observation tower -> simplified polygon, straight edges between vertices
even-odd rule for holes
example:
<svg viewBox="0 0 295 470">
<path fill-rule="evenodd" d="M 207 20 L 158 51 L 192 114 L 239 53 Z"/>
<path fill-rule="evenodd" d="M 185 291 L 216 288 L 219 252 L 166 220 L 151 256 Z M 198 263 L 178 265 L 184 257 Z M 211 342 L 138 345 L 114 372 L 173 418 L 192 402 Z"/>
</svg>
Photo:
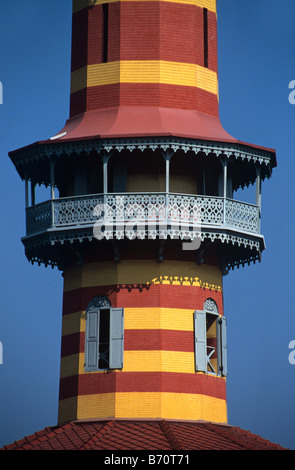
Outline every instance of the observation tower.
<svg viewBox="0 0 295 470">
<path fill-rule="evenodd" d="M 276 164 L 276 151 L 236 140 L 223 129 L 219 116 L 216 0 L 91 0 L 73 0 L 70 107 L 69 118 L 56 135 L 10 153 L 10 157 L 26 187 L 26 233 L 22 241 L 28 261 L 55 267 L 62 271 L 64 286 L 58 426 L 74 422 L 117 420 L 190 423 L 199 422 L 227 424 L 226 376 L 227 368 L 226 313 L 223 306 L 223 276 L 235 267 L 259 261 L 266 244 L 260 230 L 262 181 L 270 177 Z M 253 204 L 235 199 L 235 192 L 247 186 L 253 186 Z M 48 200 L 35 204 L 35 192 L 39 184 L 50 188 Z"/>
</svg>

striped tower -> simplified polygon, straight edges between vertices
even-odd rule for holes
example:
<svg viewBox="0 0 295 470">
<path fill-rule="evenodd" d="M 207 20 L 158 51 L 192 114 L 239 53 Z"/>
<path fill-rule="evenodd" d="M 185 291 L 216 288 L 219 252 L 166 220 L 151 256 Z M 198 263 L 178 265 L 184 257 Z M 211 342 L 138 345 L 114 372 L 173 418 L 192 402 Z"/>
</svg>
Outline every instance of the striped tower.
<svg viewBox="0 0 295 470">
<path fill-rule="evenodd" d="M 230 268 L 259 260 L 264 247 L 264 239 L 260 232 L 261 182 L 270 175 L 275 164 L 275 151 L 238 141 L 224 130 L 219 120 L 218 99 L 216 1 L 212 0 L 88 0 L 73 0 L 73 19 L 70 115 L 63 129 L 53 137 L 11 153 L 11 158 L 26 185 L 27 233 L 23 240 L 28 260 L 55 266 L 63 271 L 64 285 L 59 410 L 59 423 L 96 418 L 154 418 L 227 422 L 226 378 L 227 374 L 226 322 L 223 309 L 223 277 Z M 247 185 L 255 185 L 254 204 L 234 200 L 234 191 Z M 35 205 L 34 192 L 37 183 L 51 186 L 51 200 Z M 29 201 L 29 181 L 32 197 Z"/>
<path fill-rule="evenodd" d="M 222 315 L 222 277 L 219 260 L 213 257 L 210 264 L 198 267 L 190 254 L 186 257 L 173 245 L 165 247 L 165 261 L 158 263 L 153 242 L 149 244 L 135 241 L 120 247 L 120 263 L 113 262 L 113 254 L 95 257 L 91 250 L 88 260 L 80 267 L 71 267 L 64 272 L 64 304 L 59 421 L 100 417 L 203 419 L 225 422 L 227 418 L 225 379 L 220 376 L 211 376 L 195 372 L 194 347 L 194 310 L 202 310 L 206 298 L 214 298 Z M 70 120 L 88 111 L 93 127 L 114 114 L 122 114 L 115 133 L 120 137 L 128 133 L 145 135 L 159 108 L 171 111 L 171 122 L 179 126 L 177 110 L 205 112 L 214 117 L 218 116 L 216 12 L 215 1 L 132 1 L 88 2 L 83 0 L 74 2 L 73 22 L 71 100 Z M 85 372 L 85 315 L 88 303 L 97 295 L 108 297 L 112 307 L 124 308 L 124 359 L 122 368 L 111 371 Z M 130 160 L 126 181 L 127 192 L 165 190 L 165 173 L 157 171 L 162 157 L 151 155 L 141 156 L 123 155 L 119 156 Z M 189 168 L 170 176 L 170 186 L 174 192 L 196 193 L 196 184 Z M 154 132 L 160 131 L 157 123 Z"/>
<path fill-rule="evenodd" d="M 195 110 L 217 116 L 218 111 L 217 61 L 216 12 L 215 0 L 158 1 L 137 1 L 128 1 L 92 2 L 93 6 L 87 6 L 90 2 L 80 1 L 74 2 L 72 56 L 71 113 L 71 117 L 89 111 L 103 110 L 107 108 L 130 107 L 160 107 L 185 110 Z M 120 136 L 124 129 L 118 129 Z M 102 120 L 108 116 L 103 115 Z M 134 135 L 133 125 L 131 131 Z M 140 132 L 144 132 L 144 126 Z"/>
</svg>

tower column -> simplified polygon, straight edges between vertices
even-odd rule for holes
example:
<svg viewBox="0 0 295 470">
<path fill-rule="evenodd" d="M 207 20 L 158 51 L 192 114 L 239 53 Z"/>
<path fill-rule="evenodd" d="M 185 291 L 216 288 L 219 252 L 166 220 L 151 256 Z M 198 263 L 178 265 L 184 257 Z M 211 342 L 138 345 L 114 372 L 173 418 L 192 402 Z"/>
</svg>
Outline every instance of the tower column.
<svg viewBox="0 0 295 470">
<path fill-rule="evenodd" d="M 170 189 L 170 163 L 173 153 L 174 152 L 168 151 L 163 151 L 162 154 L 165 161 L 165 191 L 167 196 L 169 195 Z"/>
<path fill-rule="evenodd" d="M 259 213 L 258 218 L 258 229 L 260 230 L 261 211 L 261 182 L 260 167 L 257 167 L 256 170 L 257 174 L 256 181 L 256 205 L 258 208 Z"/>
<path fill-rule="evenodd" d="M 215 369 L 214 374 L 208 364 L 208 374 L 196 371 L 194 311 L 216 307 L 217 317 L 223 314 L 222 289 L 222 274 L 220 268 L 212 265 L 197 266 L 196 262 L 175 260 L 169 257 L 160 263 L 151 259 L 140 259 L 130 253 L 127 260 L 125 250 L 124 260 L 117 264 L 110 260 L 102 262 L 94 259 L 80 267 L 68 268 L 64 274 L 64 296 L 59 418 L 60 423 L 75 419 L 87 419 L 94 417 L 157 418 L 227 422 L 226 387 L 225 377 L 217 373 L 217 360 L 216 333 L 212 328 L 207 331 L 208 348 L 216 352 L 210 359 L 210 363 Z M 122 359 L 123 365 L 116 369 L 106 368 L 88 371 L 85 353 L 89 339 L 88 311 L 94 313 L 95 299 L 104 299 L 100 313 L 104 316 L 106 304 L 113 311 L 122 310 L 124 319 L 124 350 Z M 133 244 L 132 251 L 138 252 Z"/>
<path fill-rule="evenodd" d="M 223 222 L 225 225 L 226 221 L 226 206 L 227 200 L 226 202 L 227 194 L 227 161 L 226 157 L 223 161 Z"/>
<path fill-rule="evenodd" d="M 227 159 L 225 159 L 223 163 L 223 196 L 224 200 L 226 199 L 227 195 Z"/>
<path fill-rule="evenodd" d="M 256 168 L 257 177 L 256 178 L 256 204 L 259 208 L 259 212 L 261 209 L 261 182 L 260 171 L 260 167 Z"/>
<path fill-rule="evenodd" d="M 108 193 L 108 164 L 110 156 L 111 155 L 105 154 L 107 153 L 102 153 L 101 158 L 102 158 L 103 168 L 103 193 L 106 194 Z"/>
<path fill-rule="evenodd" d="M 170 174 L 169 176 L 170 170 L 170 154 L 169 157 L 166 153 L 165 157 L 166 165 L 166 192 L 167 196 L 169 193 L 169 186 L 170 188 L 169 182 Z"/>
</svg>

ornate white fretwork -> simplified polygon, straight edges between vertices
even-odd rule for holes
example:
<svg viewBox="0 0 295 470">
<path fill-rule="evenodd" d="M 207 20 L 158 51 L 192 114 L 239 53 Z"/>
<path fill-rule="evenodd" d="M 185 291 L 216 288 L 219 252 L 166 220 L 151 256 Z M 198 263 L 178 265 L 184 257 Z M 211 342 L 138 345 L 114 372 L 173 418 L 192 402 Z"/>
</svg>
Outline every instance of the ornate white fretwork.
<svg viewBox="0 0 295 470">
<path fill-rule="evenodd" d="M 206 155 L 214 154 L 218 157 L 234 158 L 256 163 L 261 165 L 264 164 L 268 167 L 270 172 L 274 157 L 270 151 L 243 144 L 206 141 L 200 140 L 170 137 L 156 138 L 142 138 L 118 139 L 109 139 L 91 140 L 38 144 L 29 148 L 25 148 L 19 151 L 10 153 L 10 157 L 21 174 L 26 165 L 31 164 L 39 160 L 55 157 L 59 157 L 66 154 L 71 155 L 72 153 L 85 155 L 94 152 L 99 154 L 103 152 L 110 153 L 116 151 L 116 152 L 127 151 L 132 152 L 136 150 L 144 151 L 148 149 L 154 151 L 159 150 L 163 151 L 172 150 L 173 152 L 182 151 L 186 153 L 191 152 L 197 154 L 201 152 Z"/>
<path fill-rule="evenodd" d="M 87 307 L 87 311 L 93 308 L 100 308 L 107 307 L 111 307 L 111 304 L 108 298 L 105 296 L 100 295 L 95 297 L 88 303 Z"/>
<path fill-rule="evenodd" d="M 123 193 L 121 194 L 99 194 L 52 200 L 27 208 L 26 213 L 27 231 L 23 241 L 28 259 L 33 262 L 60 266 L 58 247 L 66 244 L 70 246 L 76 243 L 90 242 L 95 239 L 101 240 L 142 239 L 152 239 L 167 240 L 168 238 L 182 240 L 183 249 L 197 250 L 201 242 L 219 243 L 227 252 L 224 267 L 230 268 L 259 260 L 264 247 L 264 238 L 259 232 L 259 207 L 221 197 L 157 193 L 149 193 L 139 194 Z M 231 257 L 225 245 L 231 245 L 237 247 Z"/>
<path fill-rule="evenodd" d="M 225 206 L 225 221 L 228 226 L 239 228 L 238 229 L 252 232 L 257 233 L 259 232 L 259 214 L 257 211 L 257 207 L 249 204 L 243 203 L 238 202 L 233 200 L 227 199 Z"/>
<path fill-rule="evenodd" d="M 209 312 L 218 313 L 218 308 L 216 302 L 211 298 L 207 298 L 204 303 L 203 308 L 203 310 Z"/>
<path fill-rule="evenodd" d="M 30 233 L 42 232 L 52 226 L 53 221 L 52 216 L 52 204 L 50 200 L 45 202 L 26 209 L 26 226 L 27 234 Z"/>
</svg>

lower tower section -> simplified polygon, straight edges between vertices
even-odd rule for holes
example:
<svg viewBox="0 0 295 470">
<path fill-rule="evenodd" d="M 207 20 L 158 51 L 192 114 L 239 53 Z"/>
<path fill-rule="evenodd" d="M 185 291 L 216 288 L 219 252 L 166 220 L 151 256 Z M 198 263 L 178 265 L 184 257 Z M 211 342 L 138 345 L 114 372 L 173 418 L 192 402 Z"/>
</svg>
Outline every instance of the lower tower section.
<svg viewBox="0 0 295 470">
<path fill-rule="evenodd" d="M 166 258 L 162 263 L 151 259 L 138 259 L 125 259 L 118 263 L 109 260 L 87 262 L 81 267 L 67 268 L 64 273 L 64 295 L 59 413 L 59 423 L 80 419 L 99 418 L 154 418 L 227 422 L 226 385 L 226 343 L 221 344 L 221 320 L 223 316 L 222 289 L 222 274 L 220 268 L 210 264 L 198 265 L 194 262 Z"/>
</svg>

